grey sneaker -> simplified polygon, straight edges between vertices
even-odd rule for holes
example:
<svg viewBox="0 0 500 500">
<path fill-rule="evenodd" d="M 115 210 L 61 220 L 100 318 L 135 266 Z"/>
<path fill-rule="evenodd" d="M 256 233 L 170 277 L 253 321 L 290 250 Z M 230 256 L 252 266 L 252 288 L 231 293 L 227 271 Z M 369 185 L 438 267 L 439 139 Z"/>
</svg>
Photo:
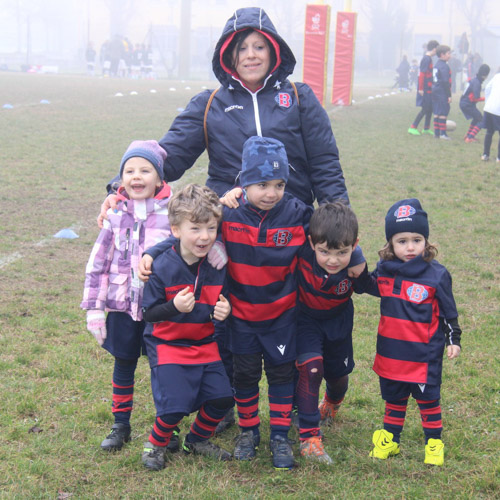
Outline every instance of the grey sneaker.
<svg viewBox="0 0 500 500">
<path fill-rule="evenodd" d="M 236 438 L 236 442 L 233 454 L 235 459 L 244 461 L 246 460 L 250 460 L 256 456 L 256 450 L 260 443 L 260 434 L 254 434 L 252 430 L 248 430 L 240 433 Z"/>
<path fill-rule="evenodd" d="M 490 159 L 488 155 L 484 154 L 481 156 L 481 160 L 484 161 L 489 161 L 489 159 Z"/>
<path fill-rule="evenodd" d="M 165 457 L 166 447 L 161 447 L 153 444 L 148 441 L 144 445 L 142 457 L 142 462 L 145 468 L 157 471 L 162 470 L 165 466 Z"/>
<path fill-rule="evenodd" d="M 198 442 L 189 443 L 185 437 L 183 444 L 183 451 L 188 454 L 192 453 L 209 457 L 214 458 L 221 461 L 226 461 L 231 460 L 232 456 L 231 453 L 221 448 L 213 443 L 209 440 Z"/>
<path fill-rule="evenodd" d="M 121 449 L 126 442 L 130 441 L 131 427 L 128 425 L 121 423 L 116 423 L 112 426 L 110 434 L 102 441 L 101 445 L 101 449 L 105 451 L 117 451 Z"/>
<path fill-rule="evenodd" d="M 235 419 L 234 408 L 231 408 L 225 415 L 222 421 L 220 421 L 216 428 L 215 432 L 215 436 L 220 434 L 230 427 L 235 424 Z"/>
<path fill-rule="evenodd" d="M 289 470 L 293 468 L 295 464 L 293 455 L 292 446 L 291 447 L 292 441 L 279 435 L 270 440 L 270 448 L 272 455 L 272 460 L 274 468 L 278 470 L 285 469 Z"/>
<path fill-rule="evenodd" d="M 327 453 L 324 448 L 321 436 L 315 436 L 300 442 L 300 454 L 306 458 L 310 460 L 316 461 L 330 465 L 333 464 L 333 460 L 331 458 Z"/>
</svg>

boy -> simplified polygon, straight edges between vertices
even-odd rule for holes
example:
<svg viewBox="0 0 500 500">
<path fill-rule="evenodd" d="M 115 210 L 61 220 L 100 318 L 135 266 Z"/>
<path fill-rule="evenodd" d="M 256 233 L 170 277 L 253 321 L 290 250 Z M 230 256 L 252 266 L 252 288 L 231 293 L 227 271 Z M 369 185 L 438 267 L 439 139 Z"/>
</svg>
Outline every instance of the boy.
<svg viewBox="0 0 500 500">
<path fill-rule="evenodd" d="M 479 68 L 476 77 L 470 81 L 463 95 L 461 96 L 459 105 L 465 117 L 472 120 L 469 129 L 464 138 L 465 143 L 479 142 L 475 137 L 481 128 L 481 124 L 483 117 L 481 113 L 476 106 L 477 103 L 485 100 L 485 97 L 480 97 L 482 84 L 486 79 L 490 71 L 488 64 L 482 64 Z"/>
<path fill-rule="evenodd" d="M 451 72 L 447 62 L 451 57 L 451 48 L 445 45 L 439 45 L 436 49 L 436 53 L 438 60 L 433 70 L 432 99 L 432 105 L 434 116 L 434 133 L 436 139 L 452 140 L 446 132 L 446 122 L 450 109 L 450 104 L 452 99 L 451 94 Z"/>
<path fill-rule="evenodd" d="M 298 266 L 299 296 L 299 313 L 297 339 L 297 358 L 296 365 L 300 375 L 295 395 L 298 405 L 300 444 L 301 455 L 328 464 L 333 463 L 323 447 L 319 424 L 332 421 L 336 414 L 347 390 L 348 384 L 348 375 L 354 367 L 352 340 L 353 318 L 354 311 L 351 296 L 353 292 L 353 282 L 349 277 L 353 271 L 353 266 L 365 267 L 365 260 L 358 244 L 358 223 L 352 208 L 341 202 L 322 204 L 311 217 L 308 236 L 309 244 L 305 245 L 300 254 Z M 327 384 L 325 395 L 318 409 L 319 388 L 324 377 Z"/>
<path fill-rule="evenodd" d="M 288 159 L 282 142 L 264 137 L 251 137 L 244 144 L 240 177 L 243 194 L 236 209 L 224 208 L 222 234 L 228 255 L 228 286 L 233 309 L 227 323 L 229 347 L 233 354 L 234 368 L 234 387 L 241 432 L 236 441 L 234 457 L 239 460 L 250 460 L 255 456 L 260 440 L 260 420 L 258 415 L 259 383 L 262 373 L 262 360 L 267 375 L 270 412 L 270 443 L 273 465 L 276 469 L 290 469 L 295 464 L 288 433 L 290 427 L 294 385 L 297 286 L 295 273 L 298 252 L 306 240 L 306 228 L 313 209 L 284 191 L 289 177 Z"/>
<path fill-rule="evenodd" d="M 165 465 L 165 450 L 177 425 L 183 417 L 198 409 L 198 414 L 184 441 L 183 450 L 187 453 L 201 454 L 228 461 L 232 455 L 209 441 L 217 425 L 234 403 L 231 387 L 223 366 L 216 343 L 213 337 L 214 329 L 213 319 L 223 321 L 229 315 L 231 307 L 222 293 L 225 280 L 225 270 L 217 270 L 210 265 L 205 258 L 215 242 L 222 209 L 216 194 L 208 188 L 191 184 L 173 195 L 168 205 L 168 213 L 172 234 L 177 239 L 167 247 L 155 261 L 150 278 L 145 288 L 143 301 L 144 319 L 153 324 L 148 326 L 144 334 L 151 370 L 151 385 L 157 413 L 156 421 L 142 456 L 143 465 L 150 470 L 161 470 Z"/>
<path fill-rule="evenodd" d="M 432 87 L 433 65 L 432 57 L 434 57 L 436 53 L 436 49 L 440 43 L 435 40 L 430 40 L 427 45 L 427 50 L 420 63 L 416 101 L 416 105 L 422 108 L 416 117 L 413 123 L 408 130 L 408 133 L 412 135 L 421 135 L 417 128 L 422 118 L 425 116 L 424 129 L 422 130 L 422 134 L 428 134 L 432 135 L 432 131 L 430 131 L 430 122 L 432 114 Z"/>
</svg>

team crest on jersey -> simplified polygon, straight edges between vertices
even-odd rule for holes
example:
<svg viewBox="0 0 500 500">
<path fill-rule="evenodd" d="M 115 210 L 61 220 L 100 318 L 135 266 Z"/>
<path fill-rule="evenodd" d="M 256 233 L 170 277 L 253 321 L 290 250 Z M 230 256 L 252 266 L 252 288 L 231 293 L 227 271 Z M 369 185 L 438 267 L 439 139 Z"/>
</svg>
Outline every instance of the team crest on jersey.
<svg viewBox="0 0 500 500">
<path fill-rule="evenodd" d="M 335 293 L 338 295 L 342 295 L 348 292 L 349 288 L 349 280 L 347 279 L 343 279 L 335 288 Z"/>
<path fill-rule="evenodd" d="M 274 242 L 276 246 L 286 246 L 290 242 L 292 238 L 292 234 L 290 231 L 286 230 L 280 230 L 276 232 L 276 233 L 273 237 L 273 242 Z"/>
<path fill-rule="evenodd" d="M 407 289 L 407 291 L 408 299 L 412 302 L 418 303 L 422 302 L 427 299 L 428 295 L 428 291 L 424 287 L 420 285 L 415 284 L 411 286 Z"/>
<path fill-rule="evenodd" d="M 285 92 L 279 92 L 275 97 L 275 99 L 277 103 L 280 107 L 288 108 L 291 106 L 292 102 L 290 94 L 289 94 Z"/>
<path fill-rule="evenodd" d="M 394 213 L 394 216 L 398 219 L 408 217 L 416 213 L 416 212 L 415 208 L 409 205 L 405 205 L 398 207 Z"/>
</svg>

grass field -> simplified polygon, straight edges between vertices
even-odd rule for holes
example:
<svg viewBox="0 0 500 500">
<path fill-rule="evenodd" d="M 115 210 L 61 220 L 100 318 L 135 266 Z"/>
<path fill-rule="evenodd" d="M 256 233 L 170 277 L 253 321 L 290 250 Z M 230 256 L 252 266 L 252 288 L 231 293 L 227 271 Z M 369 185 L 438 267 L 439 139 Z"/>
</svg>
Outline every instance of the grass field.
<svg viewBox="0 0 500 500">
<path fill-rule="evenodd" d="M 463 334 L 461 357 L 454 362 L 444 361 L 442 401 L 446 463 L 441 469 L 423 465 L 423 437 L 418 411 L 413 401 L 409 407 L 400 456 L 381 462 L 368 458 L 373 430 L 382 426 L 383 407 L 372 366 L 378 319 L 378 300 L 361 295 L 354 298 L 356 308 L 354 338 L 356 364 L 347 396 L 335 425 L 325 431 L 325 446 L 335 462 L 333 468 L 299 460 L 295 471 L 278 473 L 272 470 L 267 442 L 266 397 L 262 397 L 263 441 L 257 459 L 250 463 L 217 463 L 191 456 L 174 455 L 165 470 L 156 474 L 144 470 L 139 459 L 154 418 L 147 359 L 140 360 L 137 376 L 132 442 L 117 454 L 104 454 L 98 449 L 112 422 L 110 409 L 112 357 L 99 347 L 86 330 L 84 312 L 80 310 L 85 265 L 98 232 L 95 219 L 105 192 L 105 184 L 117 171 L 122 154 L 133 139 L 161 138 L 178 111 L 201 87 L 200 83 L 151 82 L 0 73 L 0 106 L 9 102 L 13 109 L 0 109 L 0 213 L 2 229 L 0 238 L 0 498 L 126 498 L 275 499 L 288 498 L 491 499 L 500 497 L 499 384 L 500 261 L 499 248 L 499 164 L 481 162 L 482 145 L 461 142 L 468 125 L 458 109 L 457 95 L 450 116 L 458 125 L 449 142 L 408 135 L 406 131 L 416 112 L 413 93 L 384 96 L 388 88 L 354 87 L 355 106 L 329 110 L 353 207 L 360 222 L 360 241 L 371 268 L 376 264 L 378 250 L 384 243 L 384 215 L 396 199 L 418 197 L 429 214 L 431 235 L 440 252 L 438 258 L 451 271 Z M 207 161 L 203 156 L 179 183 L 204 182 Z M 55 232 L 70 227 L 81 236 L 74 240 L 53 239 Z M 233 428 L 216 441 L 231 450 L 237 430 Z M 184 419 L 181 430 L 185 431 L 191 419 Z"/>
</svg>

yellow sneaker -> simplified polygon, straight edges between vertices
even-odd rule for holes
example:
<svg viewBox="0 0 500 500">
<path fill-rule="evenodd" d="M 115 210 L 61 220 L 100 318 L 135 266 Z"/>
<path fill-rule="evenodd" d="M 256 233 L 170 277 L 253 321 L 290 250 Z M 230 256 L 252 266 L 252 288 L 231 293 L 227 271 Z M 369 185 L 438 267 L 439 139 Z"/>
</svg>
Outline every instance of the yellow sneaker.
<svg viewBox="0 0 500 500">
<path fill-rule="evenodd" d="M 399 444 L 393 441 L 394 434 L 383 429 L 382 429 L 380 430 L 376 430 L 373 435 L 372 440 L 374 447 L 370 452 L 369 455 L 371 457 L 385 460 L 390 456 L 396 455 L 400 453 L 400 449 Z"/>
<path fill-rule="evenodd" d="M 433 465 L 442 466 L 444 463 L 444 444 L 441 439 L 434 439 L 430 438 L 425 448 L 425 458 L 424 463 Z"/>
</svg>

